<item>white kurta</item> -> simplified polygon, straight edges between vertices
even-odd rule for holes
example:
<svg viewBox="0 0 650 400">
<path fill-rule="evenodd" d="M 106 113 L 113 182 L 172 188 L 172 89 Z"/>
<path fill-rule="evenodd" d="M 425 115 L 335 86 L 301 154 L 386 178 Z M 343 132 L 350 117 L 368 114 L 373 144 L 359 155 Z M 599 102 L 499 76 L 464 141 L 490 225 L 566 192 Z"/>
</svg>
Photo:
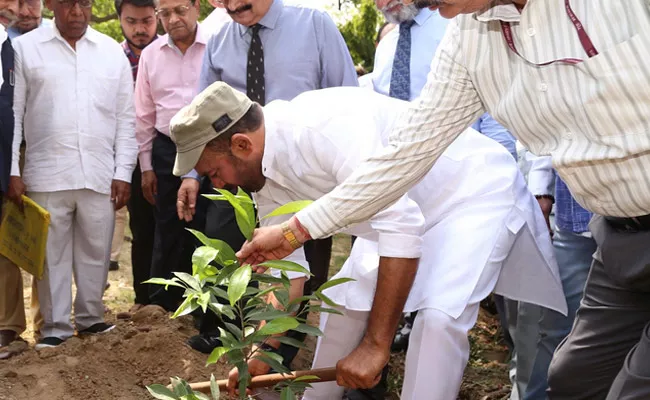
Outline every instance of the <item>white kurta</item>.
<svg viewBox="0 0 650 400">
<path fill-rule="evenodd" d="M 472 297 L 484 297 L 493 289 L 495 282 L 484 284 L 485 290 L 476 292 L 481 277 L 494 276 L 497 292 L 511 298 L 539 304 L 563 312 L 566 308 L 548 231 L 534 198 L 529 192 L 510 154 L 499 144 L 469 129 L 458 138 L 420 183 L 408 193 L 408 197 L 417 203 L 425 219 L 424 241 L 419 269 L 405 309 L 435 308 L 453 317 L 460 315 Z M 275 101 L 265 107 L 266 138 L 263 168 L 268 183 L 256 196 L 262 216 L 266 210 L 293 200 L 314 200 L 326 194 L 347 177 L 367 157 L 385 144 L 395 122 L 407 103 L 359 88 L 333 88 L 304 93 L 290 102 Z M 374 226 L 361 224 L 348 231 L 362 237 L 355 243 L 351 256 L 337 276 L 353 277 L 356 281 L 331 289 L 328 294 L 347 309 L 365 311 L 370 310 L 376 284 L 379 256 L 388 245 L 400 238 L 399 233 L 376 235 L 374 231 L 383 224 L 375 219 Z M 493 254 L 504 254 L 503 266 L 488 261 Z M 393 215 L 392 221 L 400 221 L 400 215 Z M 495 270 L 485 272 L 486 264 Z M 403 253 L 409 250 L 401 245 Z"/>
</svg>

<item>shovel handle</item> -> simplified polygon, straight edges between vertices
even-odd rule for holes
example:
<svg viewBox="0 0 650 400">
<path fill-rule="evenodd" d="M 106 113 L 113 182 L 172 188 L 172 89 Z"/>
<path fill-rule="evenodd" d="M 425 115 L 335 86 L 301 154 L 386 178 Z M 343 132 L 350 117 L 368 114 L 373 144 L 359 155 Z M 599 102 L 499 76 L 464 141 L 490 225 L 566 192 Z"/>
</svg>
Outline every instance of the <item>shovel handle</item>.
<svg viewBox="0 0 650 400">
<path fill-rule="evenodd" d="M 319 379 L 308 379 L 303 381 L 307 383 L 320 382 L 328 382 L 336 380 L 336 368 L 330 368 L 316 369 L 310 370 L 294 371 L 284 374 L 278 373 L 255 376 L 251 380 L 248 388 L 258 388 L 269 387 L 283 381 L 292 380 L 304 376 L 315 376 Z M 208 394 L 210 393 L 210 382 L 208 381 L 189 384 L 192 390 Z M 228 379 L 217 380 L 220 391 L 225 391 L 228 384 Z"/>
</svg>

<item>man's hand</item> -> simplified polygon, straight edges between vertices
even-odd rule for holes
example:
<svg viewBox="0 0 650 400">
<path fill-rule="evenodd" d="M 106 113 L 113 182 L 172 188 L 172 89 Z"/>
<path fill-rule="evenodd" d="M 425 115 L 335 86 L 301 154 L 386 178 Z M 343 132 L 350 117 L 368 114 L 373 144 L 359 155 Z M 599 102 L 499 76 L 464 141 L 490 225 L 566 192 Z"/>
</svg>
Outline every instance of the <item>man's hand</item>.
<svg viewBox="0 0 650 400">
<path fill-rule="evenodd" d="M 280 225 L 274 225 L 268 227 L 258 228 L 254 232 L 251 240 L 246 242 L 236 255 L 241 263 L 246 263 L 254 266 L 267 260 L 282 259 L 286 257 L 295 251 L 283 233 Z M 311 239 L 294 216 L 289 221 L 289 227 L 301 244 Z M 266 268 L 260 268 L 255 272 L 263 273 Z"/>
<path fill-rule="evenodd" d="M 249 372 L 252 377 L 267 374 L 270 370 L 270 366 L 262 361 L 258 359 L 251 359 L 248 363 L 248 368 Z M 238 381 L 239 377 L 237 368 L 232 368 L 229 374 L 228 381 L 228 391 L 231 396 L 235 397 L 239 394 L 238 387 Z M 247 389 L 247 395 L 252 395 L 251 389 Z"/>
<path fill-rule="evenodd" d="M 130 198 L 131 188 L 130 190 L 131 185 L 127 182 L 119 180 L 113 180 L 111 186 L 111 200 L 114 204 L 114 208 L 116 211 L 120 209 L 125 206 Z"/>
<path fill-rule="evenodd" d="M 26 189 L 24 182 L 20 176 L 11 176 L 10 178 L 8 190 L 7 195 L 6 193 L 7 198 L 13 202 L 22 210 L 23 208 L 23 202 L 22 197 L 25 193 Z"/>
<path fill-rule="evenodd" d="M 550 236 L 553 237 L 554 233 L 550 223 L 550 216 L 552 209 L 553 204 L 553 200 L 549 198 L 543 197 L 537 197 L 537 200 L 544 216 Z"/>
<path fill-rule="evenodd" d="M 177 194 L 177 211 L 179 219 L 188 222 L 192 221 L 196 211 L 196 203 L 199 190 L 199 181 L 193 178 L 184 178 L 182 182 Z"/>
<path fill-rule="evenodd" d="M 340 386 L 353 389 L 366 389 L 374 387 L 379 383 L 383 369 L 389 360 L 390 354 L 390 346 L 378 346 L 368 341 L 364 338 L 359 346 L 347 356 L 339 361 L 336 366 L 337 376 L 337 384 Z"/>
<path fill-rule="evenodd" d="M 151 171 L 143 171 L 142 174 L 141 186 L 142 186 L 143 195 L 150 204 L 155 205 L 155 197 L 157 194 L 157 180 L 156 176 L 154 172 L 150 170 Z"/>
</svg>

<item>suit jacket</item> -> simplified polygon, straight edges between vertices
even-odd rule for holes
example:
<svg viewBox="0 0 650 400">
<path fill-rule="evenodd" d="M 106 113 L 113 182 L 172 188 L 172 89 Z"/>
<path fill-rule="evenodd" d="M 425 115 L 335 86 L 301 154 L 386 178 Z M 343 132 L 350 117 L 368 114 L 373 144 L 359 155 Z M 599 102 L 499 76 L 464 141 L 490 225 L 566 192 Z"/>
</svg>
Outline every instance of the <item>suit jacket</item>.
<svg viewBox="0 0 650 400">
<path fill-rule="evenodd" d="M 2 67 L 3 81 L 0 90 L 0 192 L 6 192 L 8 188 L 11 166 L 12 147 L 14 126 L 13 101 L 13 82 L 14 55 L 10 40 L 8 37 L 2 44 L 0 56 L 2 61 Z"/>
</svg>

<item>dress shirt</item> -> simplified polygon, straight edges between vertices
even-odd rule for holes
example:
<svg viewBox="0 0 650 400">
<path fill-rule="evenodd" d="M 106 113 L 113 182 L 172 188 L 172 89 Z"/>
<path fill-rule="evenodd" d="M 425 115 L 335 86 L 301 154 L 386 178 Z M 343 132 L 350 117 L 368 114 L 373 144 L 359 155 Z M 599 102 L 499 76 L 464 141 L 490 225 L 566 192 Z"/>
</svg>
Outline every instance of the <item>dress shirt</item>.
<svg viewBox="0 0 650 400">
<path fill-rule="evenodd" d="M 537 157 L 533 155 L 527 155 L 531 165 L 529 175 L 529 187 L 531 192 L 535 195 L 554 195 L 555 201 L 555 225 L 561 230 L 591 237 L 588 227 L 589 222 L 593 214 L 586 210 L 576 202 L 565 182 L 560 178 L 552 167 L 551 157 L 547 156 Z"/>
<path fill-rule="evenodd" d="M 297 5 L 285 5 L 282 0 L 274 0 L 269 10 L 259 22 L 263 27 L 259 33 L 264 49 L 266 103 L 277 99 L 290 100 L 304 91 L 337 86 L 358 86 L 356 71 L 347 47 L 336 26 L 327 13 L 322 11 Z M 224 81 L 237 90 L 246 93 L 246 66 L 252 33 L 251 29 L 232 21 L 210 38 L 204 59 L 199 86 L 199 92 L 217 81 Z"/>
<path fill-rule="evenodd" d="M 4 43 L 4 41 L 8 38 L 8 34 L 4 26 L 0 25 L 0 43 Z M 0 76 L 0 86 L 4 81 L 1 73 Z M 0 72 L 2 69 L 2 64 L 0 59 Z"/>
<path fill-rule="evenodd" d="M 7 28 L 7 33 L 10 39 L 14 39 L 24 34 L 24 33 L 20 31 L 14 26 Z M 53 23 L 51 19 L 41 18 L 41 22 L 37 28 L 35 29 L 37 29 L 41 27 L 51 27 Z"/>
<path fill-rule="evenodd" d="M 349 228 L 347 232 L 359 236 L 351 256 L 339 275 L 356 279 L 333 293 L 335 301 L 352 310 L 369 310 L 372 305 L 380 256 L 413 257 L 420 255 L 419 239 L 423 240 L 421 259 L 415 280 L 405 307 L 407 311 L 423 308 L 436 308 L 456 318 L 463 312 L 468 302 L 484 298 L 494 286 L 485 283 L 485 279 L 499 280 L 497 291 L 511 298 L 542 304 L 565 313 L 566 306 L 546 226 L 536 201 L 529 192 L 513 158 L 502 146 L 469 128 L 444 154 L 423 180 L 391 207 L 372 217 L 370 221 Z M 314 200 L 323 196 L 354 172 L 364 159 L 388 144 L 388 136 L 408 103 L 363 89 L 339 87 L 304 93 L 291 101 L 275 101 L 264 107 L 265 140 L 262 170 L 267 179 L 265 185 L 255 196 L 261 216 L 281 204 L 296 200 Z M 511 249 L 505 260 L 491 260 L 496 248 Z M 421 238 L 416 236 L 419 212 L 424 218 Z M 410 211 L 407 201 L 417 204 L 420 212 Z M 477 286 L 488 292 L 475 293 Z M 262 224 L 276 223 L 262 218 Z M 471 249 L 470 260 L 466 249 Z M 488 162 L 490 169 L 483 168 Z"/>
<path fill-rule="evenodd" d="M 421 9 L 414 19 L 415 23 L 411 26 L 410 97 L 411 101 L 418 97 L 426 83 L 431 67 L 431 62 L 449 24 L 449 20 L 442 17 L 438 12 L 427 9 Z M 389 95 L 392 71 L 396 51 L 399 38 L 399 29 L 393 29 L 379 42 L 375 54 L 375 58 L 372 76 L 373 87 L 376 92 Z"/>
<path fill-rule="evenodd" d="M 129 46 L 126 40 L 121 43 L 122 48 L 131 66 L 134 86 L 136 79 L 137 75 L 140 56 L 136 55 Z"/>
<path fill-rule="evenodd" d="M 63 39 L 56 26 L 38 28 L 14 40 L 15 58 L 15 79 L 14 106 L 15 124 L 13 148 L 12 176 L 19 176 L 20 146 L 24 136 L 27 145 L 23 177 L 28 191 L 47 192 L 66 190 L 88 189 L 104 194 L 110 194 L 112 179 L 130 182 L 137 155 L 137 146 L 134 135 L 133 87 L 130 67 L 119 44 L 111 38 L 89 27 L 74 49 Z"/>
<path fill-rule="evenodd" d="M 650 14 L 648 0 L 630 0 L 623 2 L 608 2 L 606 7 L 592 0 L 571 0 L 571 6 L 600 54 L 589 59 L 566 11 L 564 0 L 529 0 L 521 12 L 511 3 L 499 3 L 480 13 L 460 16 L 451 21 L 432 64 L 432 72 L 420 98 L 405 115 L 400 126 L 391 136 L 392 146 L 367 161 L 343 185 L 298 214 L 299 219 L 314 238 L 325 237 L 343 227 L 372 215 L 396 199 L 425 174 L 454 138 L 486 111 L 515 134 L 525 147 L 536 155 L 551 155 L 556 169 L 581 205 L 595 213 L 612 216 L 638 216 L 650 213 L 650 114 L 650 98 L 646 92 L 649 78 L 650 41 L 646 40 L 646 32 L 650 32 Z M 501 30 L 500 21 L 509 21 L 517 49 L 528 61 L 514 53 L 508 46 Z M 528 62 L 542 63 L 567 57 L 578 57 L 585 60 L 577 65 L 560 63 L 539 67 Z"/>
<path fill-rule="evenodd" d="M 511 154 L 517 161 L 516 139 L 507 129 L 492 118 L 488 113 L 484 113 L 472 126 L 472 128 L 486 136 L 496 141 L 505 147 Z"/>
<path fill-rule="evenodd" d="M 144 49 L 141 54 L 138 76 L 135 88 L 136 136 L 139 147 L 139 159 L 142 172 L 152 170 L 152 146 L 157 131 L 169 136 L 169 123 L 172 117 L 183 107 L 189 104 L 196 93 L 197 83 L 206 46 L 206 40 L 203 35 L 201 26 L 197 24 L 195 42 L 188 48 L 184 54 L 174 45 L 169 35 L 163 35 Z"/>
<path fill-rule="evenodd" d="M 415 23 L 411 28 L 410 92 L 410 101 L 419 97 L 431 70 L 431 64 L 438 46 L 444 36 L 449 20 L 440 16 L 438 12 L 427 9 L 421 9 L 414 19 Z M 393 64 L 399 37 L 399 29 L 392 29 L 379 44 L 376 51 L 374 67 L 372 75 L 372 82 L 374 90 L 385 95 L 389 95 L 391 77 Z M 516 141 L 510 132 L 492 118 L 489 114 L 485 113 L 474 123 L 473 128 L 479 132 L 503 145 L 516 158 Z"/>
</svg>

